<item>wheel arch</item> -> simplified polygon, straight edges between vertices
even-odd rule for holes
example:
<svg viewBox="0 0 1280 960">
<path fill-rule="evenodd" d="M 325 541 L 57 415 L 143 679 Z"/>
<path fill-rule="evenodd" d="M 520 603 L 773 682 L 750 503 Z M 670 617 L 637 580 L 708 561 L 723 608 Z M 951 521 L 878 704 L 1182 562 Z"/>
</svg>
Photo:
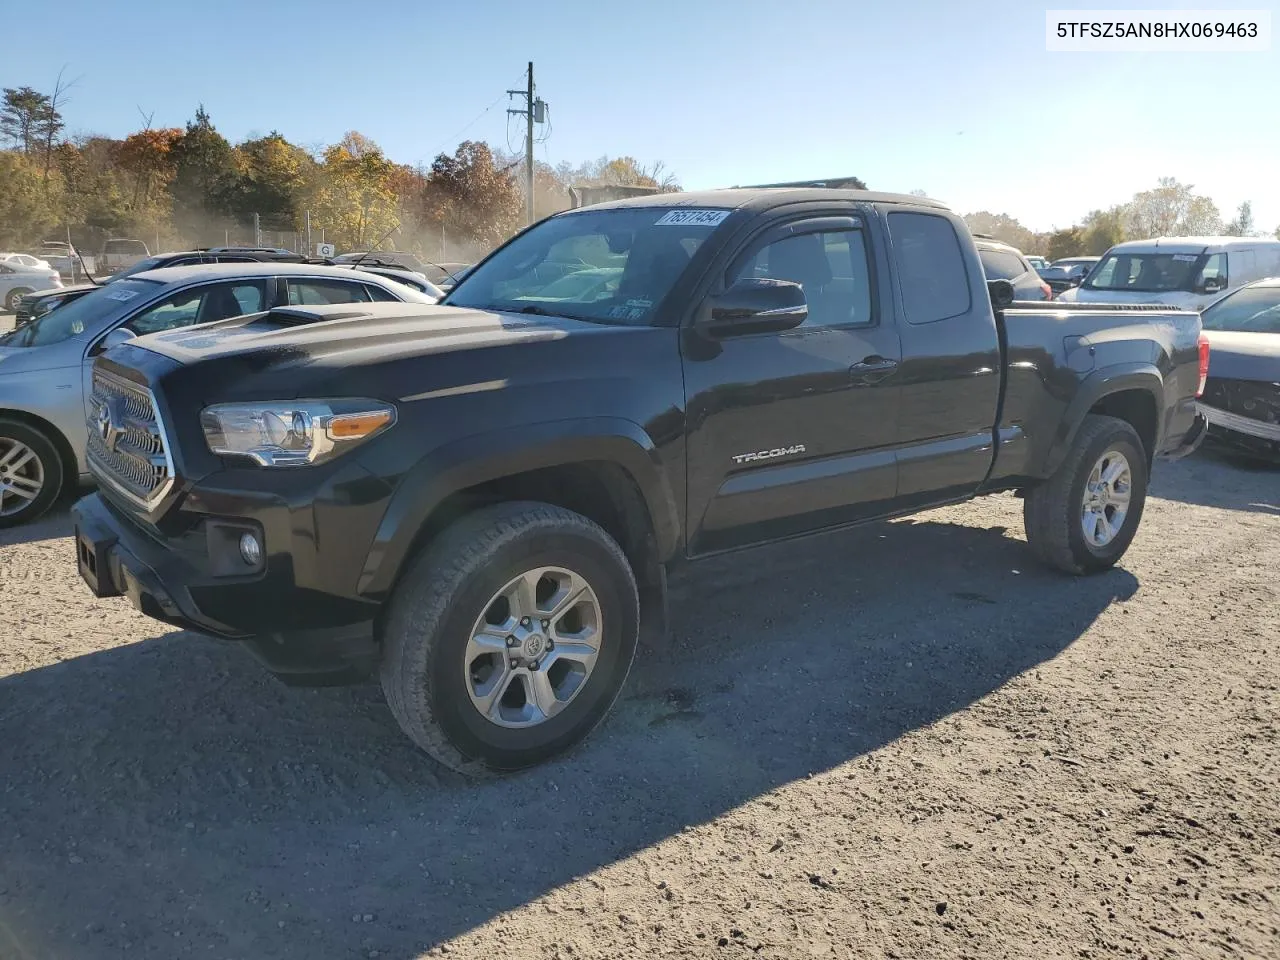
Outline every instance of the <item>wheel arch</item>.
<svg viewBox="0 0 1280 960">
<path fill-rule="evenodd" d="M 585 418 L 506 428 L 474 435 L 428 453 L 400 482 L 383 517 L 358 581 L 358 592 L 374 599 L 388 596 L 411 559 L 447 525 L 480 506 L 508 500 L 538 500 L 573 510 L 596 522 L 619 542 L 643 588 L 661 582 L 663 563 L 677 551 L 679 528 L 675 497 L 661 467 L 653 442 L 638 424 L 615 418 Z"/>
<path fill-rule="evenodd" d="M 1135 363 L 1102 368 L 1082 381 L 1062 420 L 1041 472 L 1041 476 L 1050 477 L 1064 461 L 1086 417 L 1092 413 L 1112 416 L 1130 423 L 1141 438 L 1149 467 L 1152 461 L 1161 426 L 1161 399 L 1164 395 L 1164 380 L 1155 366 L 1148 363 Z"/>
</svg>

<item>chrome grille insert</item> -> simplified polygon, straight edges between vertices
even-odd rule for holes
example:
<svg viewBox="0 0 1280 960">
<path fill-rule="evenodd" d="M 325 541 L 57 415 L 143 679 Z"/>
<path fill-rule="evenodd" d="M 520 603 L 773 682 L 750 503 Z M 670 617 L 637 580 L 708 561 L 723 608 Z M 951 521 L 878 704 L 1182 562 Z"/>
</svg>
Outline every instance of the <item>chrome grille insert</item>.
<svg viewBox="0 0 1280 960">
<path fill-rule="evenodd" d="M 161 420 L 152 393 L 144 387 L 95 368 L 87 418 L 87 457 L 91 472 L 99 479 L 140 505 L 149 508 L 163 497 L 173 482 L 173 468 Z"/>
</svg>

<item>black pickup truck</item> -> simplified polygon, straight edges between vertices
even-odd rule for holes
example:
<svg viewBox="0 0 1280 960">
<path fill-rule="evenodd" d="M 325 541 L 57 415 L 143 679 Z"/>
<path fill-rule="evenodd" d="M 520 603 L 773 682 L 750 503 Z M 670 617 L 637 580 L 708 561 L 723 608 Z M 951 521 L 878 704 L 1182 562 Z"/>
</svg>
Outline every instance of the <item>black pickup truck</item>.
<svg viewBox="0 0 1280 960">
<path fill-rule="evenodd" d="M 541 761 L 579 742 L 604 717 L 622 688 L 643 631 L 664 634 L 666 571 L 684 561 L 1008 490 L 1023 495 L 1028 545 L 1047 564 L 1075 575 L 1107 569 L 1124 554 L 1140 523 L 1153 458 L 1189 453 L 1205 431 L 1194 406 L 1209 360 L 1198 315 L 1148 307 L 1015 304 L 1007 281 L 989 284 L 964 222 L 931 200 L 851 190 L 786 188 L 649 196 L 568 211 L 531 226 L 478 264 L 439 306 L 378 303 L 274 311 L 129 341 L 94 362 L 88 459 L 101 489 L 74 507 L 79 571 L 98 597 L 126 595 L 142 612 L 167 623 L 246 643 L 275 673 L 294 682 L 332 682 L 378 671 L 390 708 L 408 735 L 447 766 L 471 772 L 511 770 Z"/>
</svg>

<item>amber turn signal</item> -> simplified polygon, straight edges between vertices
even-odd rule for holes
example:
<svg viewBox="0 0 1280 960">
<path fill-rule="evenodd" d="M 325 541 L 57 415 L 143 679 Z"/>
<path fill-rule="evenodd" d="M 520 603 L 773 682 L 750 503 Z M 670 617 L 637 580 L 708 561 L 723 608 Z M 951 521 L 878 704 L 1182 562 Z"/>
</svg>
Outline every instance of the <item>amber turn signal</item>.
<svg viewBox="0 0 1280 960">
<path fill-rule="evenodd" d="M 374 411 L 333 417 L 328 424 L 327 431 L 334 440 L 347 440 L 367 437 L 391 422 L 393 414 L 387 410 Z"/>
</svg>

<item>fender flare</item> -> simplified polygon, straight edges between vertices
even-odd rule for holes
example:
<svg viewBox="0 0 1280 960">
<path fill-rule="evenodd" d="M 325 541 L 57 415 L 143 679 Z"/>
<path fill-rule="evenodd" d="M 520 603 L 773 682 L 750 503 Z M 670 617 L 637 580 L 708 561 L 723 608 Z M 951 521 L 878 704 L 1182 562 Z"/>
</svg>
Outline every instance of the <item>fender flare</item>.
<svg viewBox="0 0 1280 960">
<path fill-rule="evenodd" d="M 467 436 L 426 453 L 399 481 L 381 521 L 358 581 L 357 592 L 364 597 L 388 593 L 415 545 L 418 534 L 437 506 L 452 494 L 469 487 L 530 470 L 593 461 L 617 464 L 633 480 L 648 510 L 660 562 L 673 556 L 679 545 L 679 515 L 676 502 L 654 442 L 639 424 L 617 417 L 585 417 L 510 426 Z"/>
<path fill-rule="evenodd" d="M 1045 477 L 1052 476 L 1063 462 L 1089 410 L 1106 396 L 1133 389 L 1144 390 L 1152 396 L 1156 409 L 1156 447 L 1163 428 L 1164 413 L 1163 406 L 1164 380 L 1155 365 L 1148 362 L 1133 362 L 1113 365 L 1098 369 L 1082 380 L 1060 422 L 1058 430 L 1046 455 L 1041 474 Z"/>
</svg>

